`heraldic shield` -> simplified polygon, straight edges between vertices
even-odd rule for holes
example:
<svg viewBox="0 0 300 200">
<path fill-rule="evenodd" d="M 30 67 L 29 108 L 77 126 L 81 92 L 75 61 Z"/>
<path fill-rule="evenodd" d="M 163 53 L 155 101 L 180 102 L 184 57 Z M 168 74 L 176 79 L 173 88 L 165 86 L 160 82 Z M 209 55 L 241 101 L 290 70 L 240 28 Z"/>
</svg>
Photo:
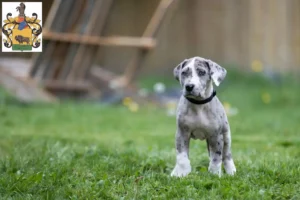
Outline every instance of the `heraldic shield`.
<svg viewBox="0 0 300 200">
<path fill-rule="evenodd" d="M 11 51 L 32 51 L 32 48 L 39 48 L 41 44 L 41 37 L 38 36 L 42 33 L 42 27 L 40 23 L 41 21 L 36 13 L 32 13 L 31 17 L 25 15 L 26 4 L 20 3 L 18 7 L 16 8 L 19 13 L 19 16 L 12 17 L 12 13 L 7 13 L 6 18 L 2 27 L 2 31 L 6 38 L 3 38 L 4 47 L 13 49 Z"/>
</svg>

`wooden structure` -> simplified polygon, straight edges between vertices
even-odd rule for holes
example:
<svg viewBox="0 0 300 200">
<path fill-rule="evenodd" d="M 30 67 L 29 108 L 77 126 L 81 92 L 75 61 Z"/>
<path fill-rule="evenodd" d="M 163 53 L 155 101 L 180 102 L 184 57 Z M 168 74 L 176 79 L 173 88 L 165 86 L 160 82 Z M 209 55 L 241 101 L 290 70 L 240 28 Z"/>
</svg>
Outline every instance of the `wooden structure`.
<svg viewBox="0 0 300 200">
<path fill-rule="evenodd" d="M 83 93 L 87 92 L 90 93 L 101 92 L 101 87 L 97 87 L 91 80 L 90 76 L 103 82 L 105 86 L 109 86 L 114 90 L 120 88 L 125 88 L 131 84 L 135 74 L 140 67 L 148 52 L 156 46 L 155 34 L 159 28 L 167 10 L 175 0 L 161 0 L 150 21 L 141 37 L 121 36 L 102 36 L 102 34 L 113 0 L 94 0 L 76 1 L 76 4 L 72 1 L 54 0 L 47 20 L 44 26 L 43 35 L 44 40 L 49 40 L 44 44 L 45 46 L 42 53 L 36 54 L 33 59 L 33 63 L 29 74 L 32 79 L 41 84 L 48 90 L 54 92 L 63 90 L 66 91 Z M 128 47 L 134 47 L 138 49 L 137 53 L 126 67 L 123 74 L 119 76 L 108 70 L 97 66 L 93 66 L 96 53 L 101 46 Z"/>
<path fill-rule="evenodd" d="M 157 32 L 161 24 L 168 9 L 176 0 L 161 0 L 158 5 L 145 30 L 142 36 L 138 37 L 126 36 L 102 36 L 103 31 L 114 0 L 84 0 L 73 2 L 74 1 L 54 0 L 43 28 L 43 52 L 34 54 L 28 71 L 28 76 L 22 78 L 16 75 L 14 71 L 8 72 L 2 69 L 0 72 L 1 84 L 13 94 L 20 99 L 26 101 L 34 101 L 35 99 L 41 101 L 53 101 L 54 99 L 47 91 L 57 95 L 62 94 L 86 94 L 99 97 L 101 91 L 109 89 L 113 92 L 120 90 L 136 93 L 133 80 L 137 71 L 141 66 L 149 51 L 155 48 L 157 42 L 155 38 Z M 118 75 L 107 69 L 105 69 L 94 64 L 96 54 L 103 46 L 122 47 L 126 47 L 137 48 L 138 50 L 126 67 L 122 75 Z M 9 87 L 13 83 L 14 87 Z M 1 78 L 7 76 L 8 78 Z M 99 87 L 99 80 L 101 83 Z"/>
</svg>

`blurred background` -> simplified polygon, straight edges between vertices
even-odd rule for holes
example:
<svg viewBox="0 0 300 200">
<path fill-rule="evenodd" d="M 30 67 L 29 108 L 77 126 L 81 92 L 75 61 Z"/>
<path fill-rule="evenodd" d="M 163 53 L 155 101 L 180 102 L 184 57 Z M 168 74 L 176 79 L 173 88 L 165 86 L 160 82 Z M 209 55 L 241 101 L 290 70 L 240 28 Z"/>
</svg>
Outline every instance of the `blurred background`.
<svg viewBox="0 0 300 200">
<path fill-rule="evenodd" d="M 138 96 L 142 98 L 148 95 L 147 90 L 142 88 L 138 81 L 152 79 L 152 86 L 159 90 L 164 91 L 168 80 L 173 80 L 172 71 L 175 66 L 186 58 L 197 56 L 208 58 L 227 68 L 240 71 L 262 73 L 267 77 L 275 79 L 284 74 L 292 74 L 297 77 L 300 64 L 300 0 L 291 0 L 287 1 L 277 0 L 253 0 L 249 1 L 229 0 L 223 1 L 191 0 L 187 1 L 179 0 L 82 0 L 75 1 L 49 0 L 43 2 L 43 53 L 1 53 L 0 61 L 1 79 L 1 86 L 22 101 L 55 101 L 61 97 L 65 97 L 103 100 L 111 103 L 118 101 L 126 96 Z M 157 81 L 158 85 L 154 86 Z"/>
</svg>

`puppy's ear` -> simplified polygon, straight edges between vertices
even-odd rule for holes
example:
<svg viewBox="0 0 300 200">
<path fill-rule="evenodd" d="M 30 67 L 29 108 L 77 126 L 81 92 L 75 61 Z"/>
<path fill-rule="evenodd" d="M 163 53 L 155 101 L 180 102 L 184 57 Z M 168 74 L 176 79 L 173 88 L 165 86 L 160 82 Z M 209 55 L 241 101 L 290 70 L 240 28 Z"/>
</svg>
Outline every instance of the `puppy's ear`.
<svg viewBox="0 0 300 200">
<path fill-rule="evenodd" d="M 218 86 L 219 86 L 221 82 L 225 79 L 227 73 L 226 69 L 222 67 L 216 63 L 210 60 L 206 59 L 206 64 L 208 65 L 210 72 L 210 76 L 217 87 Z"/>
<path fill-rule="evenodd" d="M 185 60 L 175 67 L 173 71 L 174 76 L 177 81 L 180 81 L 180 73 L 182 68 L 184 67 L 188 60 L 186 58 Z"/>
</svg>

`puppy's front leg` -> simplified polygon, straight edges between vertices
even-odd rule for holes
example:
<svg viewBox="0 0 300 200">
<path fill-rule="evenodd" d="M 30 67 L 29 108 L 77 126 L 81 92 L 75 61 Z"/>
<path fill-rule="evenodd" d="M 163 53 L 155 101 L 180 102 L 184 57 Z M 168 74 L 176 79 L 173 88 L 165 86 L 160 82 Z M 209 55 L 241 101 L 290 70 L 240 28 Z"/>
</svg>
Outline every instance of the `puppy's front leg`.
<svg viewBox="0 0 300 200">
<path fill-rule="evenodd" d="M 209 138 L 208 141 L 209 149 L 210 161 L 208 170 L 212 173 L 221 176 L 222 157 L 223 145 L 224 145 L 223 140 L 223 135 L 221 134 L 217 134 L 219 135 L 214 135 Z"/>
<path fill-rule="evenodd" d="M 182 128 L 178 127 L 177 129 L 176 138 L 176 153 L 177 151 L 176 160 L 176 164 L 170 176 L 183 177 L 187 175 L 191 172 L 191 167 L 189 157 L 189 150 L 190 134 L 188 128 Z"/>
</svg>

